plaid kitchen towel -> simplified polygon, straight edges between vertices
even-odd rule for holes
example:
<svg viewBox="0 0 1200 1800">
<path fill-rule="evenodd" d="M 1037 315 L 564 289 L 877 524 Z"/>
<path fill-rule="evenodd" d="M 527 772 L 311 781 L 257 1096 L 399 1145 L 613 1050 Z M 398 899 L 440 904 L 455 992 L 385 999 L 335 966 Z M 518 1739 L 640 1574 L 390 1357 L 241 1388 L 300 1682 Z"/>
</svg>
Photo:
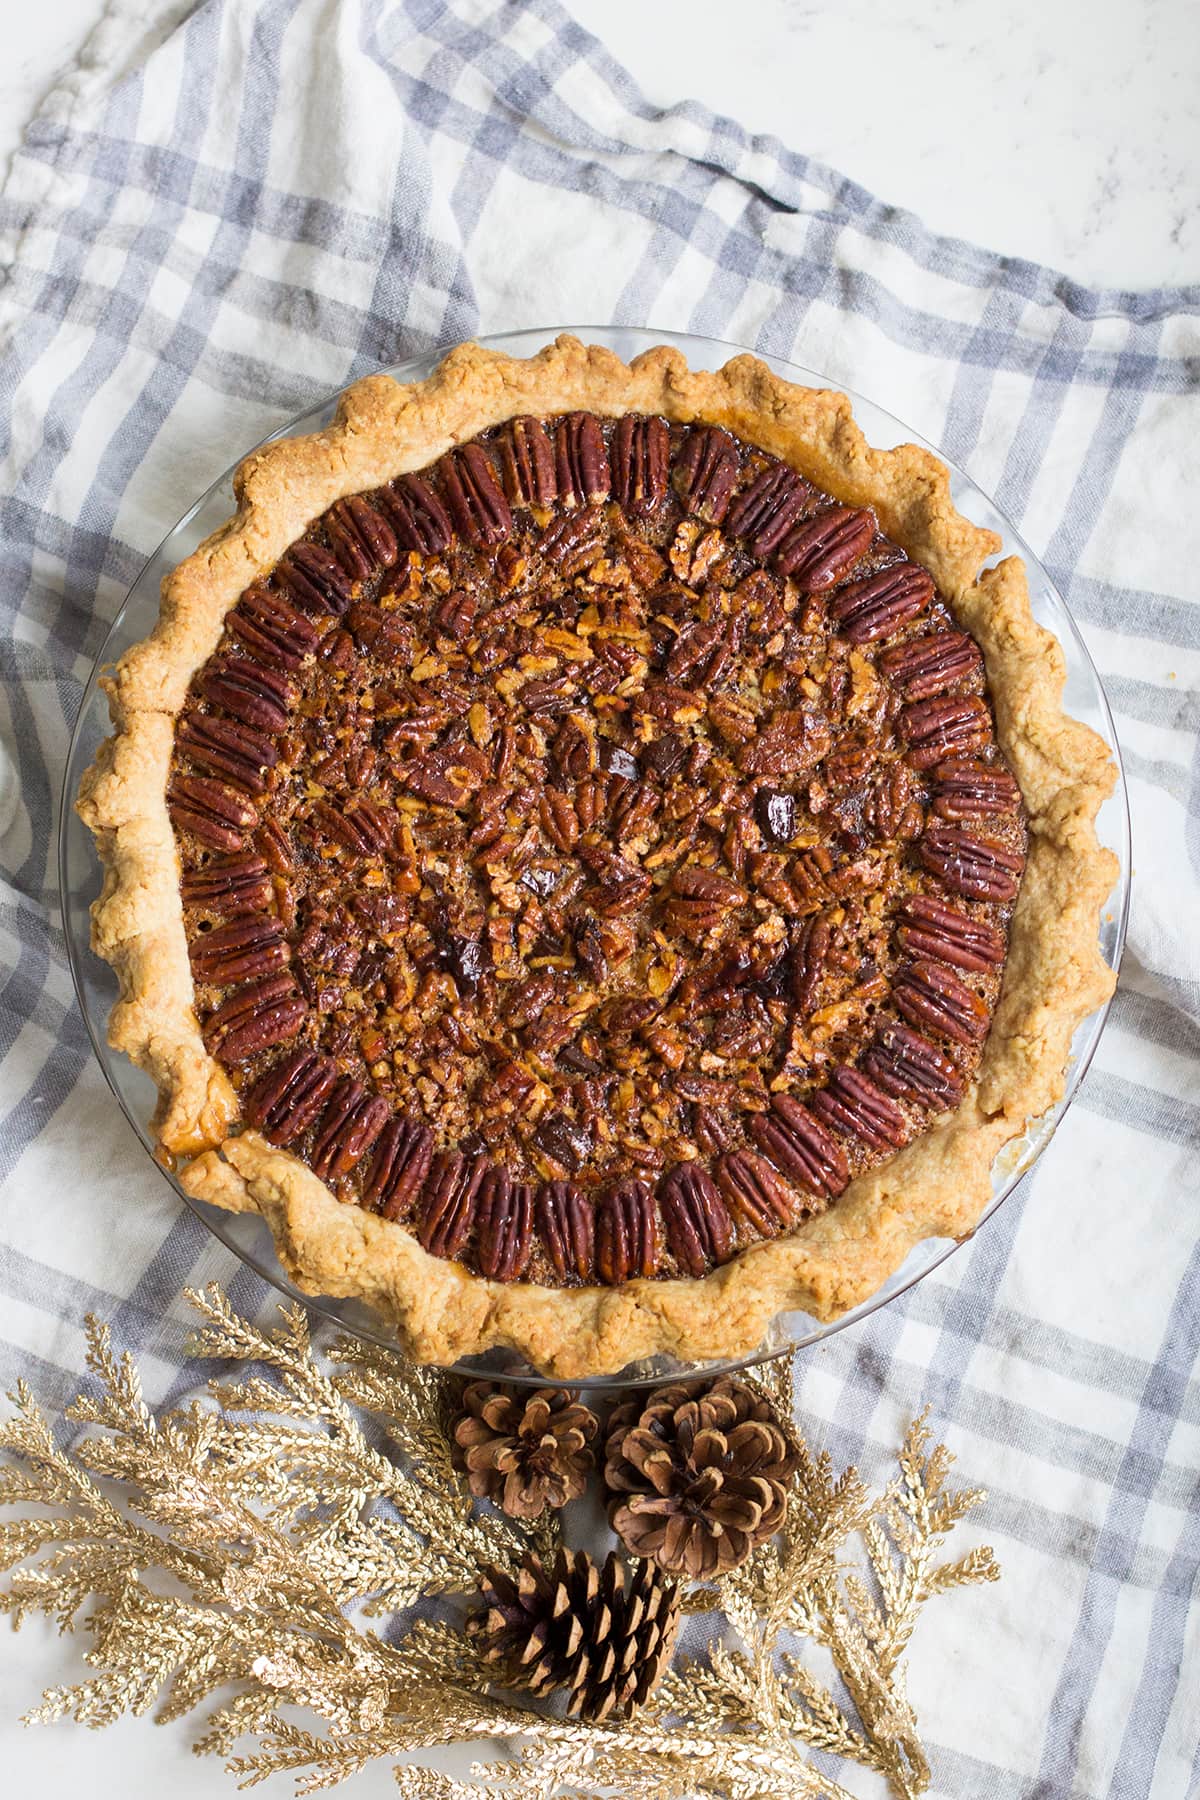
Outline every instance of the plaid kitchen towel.
<svg viewBox="0 0 1200 1800">
<path fill-rule="evenodd" d="M 931 1737 L 936 1793 L 1010 1800 L 1177 1800 L 1200 1794 L 1200 1415 L 1196 1149 L 1200 1133 L 1200 781 L 1199 414 L 1200 290 L 1096 293 L 1045 269 L 941 238 L 823 166 L 689 102 L 660 112 L 553 0 L 208 0 L 146 16 L 145 4 L 118 4 L 30 126 L 3 196 L 3 689 L 0 698 L 0 1360 L 54 1402 L 72 1392 L 81 1362 L 81 1315 L 95 1308 L 139 1354 L 159 1397 L 191 1379 L 180 1359 L 181 1285 L 219 1275 L 251 1306 L 263 1292 L 178 1204 L 134 1140 L 90 1055 L 67 973 L 51 843 L 66 745 L 88 669 L 139 565 L 175 518 L 236 454 L 318 397 L 381 364 L 477 333 L 563 320 L 691 329 L 790 357 L 870 394 L 963 462 L 1036 545 L 1081 624 L 1117 715 L 1131 784 L 1136 900 L 1121 989 L 1095 1067 L 1037 1172 L 975 1241 L 906 1297 L 803 1357 L 801 1393 L 813 1434 L 875 1474 L 909 1414 L 926 1402 L 969 1475 L 992 1491 L 984 1526 L 1006 1571 L 1000 1589 L 948 1599 L 914 1642 L 912 1693 Z"/>
</svg>

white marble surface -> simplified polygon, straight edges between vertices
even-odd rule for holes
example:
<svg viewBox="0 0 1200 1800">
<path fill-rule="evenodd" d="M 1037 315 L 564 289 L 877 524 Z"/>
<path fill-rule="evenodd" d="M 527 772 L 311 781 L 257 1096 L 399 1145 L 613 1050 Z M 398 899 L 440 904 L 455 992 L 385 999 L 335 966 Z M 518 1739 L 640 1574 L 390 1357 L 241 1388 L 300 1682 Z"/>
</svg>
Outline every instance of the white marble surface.
<svg viewBox="0 0 1200 1800">
<path fill-rule="evenodd" d="M 734 7 L 716 0 L 569 0 L 576 15 L 633 71 L 655 103 L 691 95 L 838 168 L 883 198 L 920 214 L 931 227 L 1055 266 L 1084 283 L 1135 288 L 1200 280 L 1200 37 L 1193 0 L 1042 0 L 1037 9 L 999 9 L 987 0 L 841 0 L 837 8 L 778 0 Z M 0 1764 L 13 1794 L 88 1794 L 94 1800 L 196 1800 L 235 1791 L 216 1763 L 189 1758 L 186 1724 L 155 1731 L 129 1720 L 98 1736 L 67 1728 L 28 1734 L 14 1722 L 45 1685 L 77 1678 L 79 1647 L 34 1625 L 0 1643 Z M 6 161 L 26 119 L 100 14 L 101 0 L 62 0 L 33 5 L 7 0 L 5 57 L 0 65 L 0 156 Z M 396 1788 L 383 1767 L 349 1785 L 357 1800 L 382 1800 Z M 259 1790 L 267 1796 L 291 1793 L 281 1778 Z"/>
<path fill-rule="evenodd" d="M 992 0 L 840 0 L 837 6 L 804 0 L 759 0 L 740 6 L 714 0 L 568 0 L 571 10 L 636 76 L 652 100 L 664 104 L 689 95 L 824 161 L 886 200 L 917 213 L 934 229 L 1053 266 L 1082 283 L 1134 289 L 1200 281 L 1200 32 L 1194 0 L 1041 0 L 1037 6 L 999 7 Z M 102 0 L 57 0 L 39 6 L 7 0 L 5 56 L 0 71 L 0 155 L 6 158 L 32 107 L 101 11 Z"/>
</svg>

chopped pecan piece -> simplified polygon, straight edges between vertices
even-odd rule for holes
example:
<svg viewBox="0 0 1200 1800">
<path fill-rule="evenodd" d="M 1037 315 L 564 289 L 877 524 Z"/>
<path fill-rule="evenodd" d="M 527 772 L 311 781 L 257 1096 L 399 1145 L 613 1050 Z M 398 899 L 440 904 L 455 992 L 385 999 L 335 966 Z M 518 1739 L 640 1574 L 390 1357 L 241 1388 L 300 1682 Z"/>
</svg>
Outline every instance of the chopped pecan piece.
<svg viewBox="0 0 1200 1800">
<path fill-rule="evenodd" d="M 953 821 L 1002 815 L 1016 811 L 1020 803 L 1020 790 L 1013 776 L 1002 766 L 975 759 L 961 758 L 938 764 L 934 770 L 932 810 L 941 818 Z"/>
<path fill-rule="evenodd" d="M 490 460 L 481 445 L 468 443 L 446 457 L 441 465 L 443 484 L 449 511 L 461 535 L 478 548 L 494 547 L 506 541 L 512 533 L 513 524 L 511 512 Z"/>
<path fill-rule="evenodd" d="M 538 1229 L 559 1281 L 577 1280 L 582 1283 L 588 1283 L 593 1276 L 595 1215 L 592 1204 L 578 1187 L 569 1182 L 559 1181 L 543 1185 L 537 1196 L 536 1206 Z"/>
<path fill-rule="evenodd" d="M 672 874 L 665 905 L 666 917 L 672 928 L 697 941 L 723 922 L 728 913 L 746 904 L 749 897 L 747 890 L 735 881 L 715 870 L 685 863 Z"/>
<path fill-rule="evenodd" d="M 597 880 L 599 891 L 596 903 L 599 911 L 606 917 L 614 917 L 636 910 L 649 895 L 652 885 L 651 877 L 640 868 L 616 853 L 585 844 L 578 852 L 581 860 Z"/>
<path fill-rule="evenodd" d="M 883 651 L 879 658 L 879 668 L 908 701 L 918 701 L 944 694 L 959 682 L 975 677 L 982 668 L 982 655 L 975 641 L 965 632 L 946 629 L 913 639 Z"/>
<path fill-rule="evenodd" d="M 944 760 L 979 751 L 988 747 L 992 740 L 991 716 L 986 702 L 980 695 L 935 697 L 906 705 L 899 714 L 899 726 L 909 746 L 908 757 L 913 767 L 920 770 L 928 769 Z"/>
<path fill-rule="evenodd" d="M 405 549 L 432 555 L 446 550 L 453 540 L 454 530 L 450 516 L 443 502 L 428 481 L 415 474 L 405 474 L 380 491 L 380 498 L 387 509 L 399 543 Z"/>
<path fill-rule="evenodd" d="M 256 824 L 258 815 L 254 806 L 246 795 L 216 780 L 199 776 L 175 776 L 167 791 L 168 813 L 177 830 L 189 832 L 200 841 L 221 850 L 234 851 L 243 848 L 247 831 Z"/>
<path fill-rule="evenodd" d="M 313 542 L 303 539 L 289 549 L 276 566 L 275 581 L 295 603 L 309 613 L 341 616 L 349 605 L 352 595 L 352 580 L 334 554 Z"/>
<path fill-rule="evenodd" d="M 431 1163 L 434 1145 L 432 1131 L 412 1118 L 396 1117 L 386 1123 L 378 1140 L 362 1195 L 362 1206 L 392 1220 L 406 1217 L 423 1186 Z"/>
<path fill-rule="evenodd" d="M 885 1092 L 897 1099 L 939 1111 L 958 1104 L 964 1092 L 963 1080 L 956 1066 L 946 1055 L 918 1033 L 899 1023 L 890 1021 L 881 1026 L 876 1044 L 863 1057 L 863 1069 Z"/>
<path fill-rule="evenodd" d="M 503 1282 L 517 1280 L 524 1272 L 533 1247 L 533 1186 L 526 1182 L 514 1182 L 505 1168 L 490 1168 L 483 1181 L 478 1201 L 476 1259 L 480 1273 L 488 1278 Z"/>
<path fill-rule="evenodd" d="M 773 1237 L 793 1222 L 796 1210 L 796 1199 L 778 1173 L 765 1158 L 751 1150 L 742 1150 L 721 1156 L 714 1168 L 715 1178 L 734 1218 L 764 1237 Z"/>
<path fill-rule="evenodd" d="M 176 740 L 195 764 L 225 778 L 249 793 L 259 796 L 267 790 L 269 772 L 278 761 L 278 750 L 270 740 L 260 732 L 237 722 L 209 715 L 190 713 L 181 717 L 176 730 Z"/>
<path fill-rule="evenodd" d="M 554 450 L 544 425 L 538 418 L 520 417 L 512 420 L 498 447 L 505 490 L 512 505 L 547 507 L 557 498 Z"/>
<path fill-rule="evenodd" d="M 966 898 L 983 901 L 1005 902 L 1016 898 L 1024 865 L 1023 856 L 989 840 L 981 840 L 958 828 L 946 825 L 930 826 L 919 842 L 918 851 L 924 866 L 952 891 Z"/>
<path fill-rule="evenodd" d="M 196 687 L 204 697 L 250 727 L 275 736 L 287 727 L 289 711 L 295 700 L 294 687 L 283 674 L 241 657 L 227 656 L 213 659 L 196 677 Z"/>
<path fill-rule="evenodd" d="M 318 640 L 318 632 L 311 619 L 288 602 L 283 595 L 260 586 L 251 586 L 226 617 L 226 629 L 254 659 L 270 668 L 277 663 L 286 668 L 296 668 L 314 651 Z"/>
<path fill-rule="evenodd" d="M 453 1152 L 436 1154 L 432 1159 L 417 1211 L 417 1236 L 423 1248 L 431 1254 L 444 1259 L 454 1259 L 464 1246 L 472 1229 L 480 1190 L 489 1165 L 484 1157 Z"/>
<path fill-rule="evenodd" d="M 910 1025 L 928 1027 L 957 1043 L 970 1044 L 986 1037 L 990 1024 L 989 1010 L 984 1000 L 941 964 L 933 961 L 917 961 L 900 967 L 893 986 L 893 1004 Z"/>
<path fill-rule="evenodd" d="M 801 589 L 810 593 L 824 592 L 835 585 L 860 559 L 869 547 L 875 534 L 874 518 L 869 511 L 834 505 L 817 513 L 789 533 L 775 553 L 775 565 L 781 573 L 791 577 Z"/>
<path fill-rule="evenodd" d="M 829 617 L 838 630 L 853 644 L 873 642 L 918 617 L 928 606 L 934 595 L 934 583 L 926 571 L 914 563 L 903 562 L 848 583 L 832 596 L 828 604 Z"/>
<path fill-rule="evenodd" d="M 840 1195 L 848 1183 L 849 1171 L 844 1154 L 834 1138 L 808 1108 L 791 1096 L 778 1094 L 773 1097 L 770 1112 L 754 1116 L 751 1128 L 756 1144 L 775 1166 L 814 1194 L 830 1198 Z"/>
<path fill-rule="evenodd" d="M 811 1094 L 808 1103 L 810 1109 L 826 1124 L 847 1134 L 876 1149 L 898 1148 L 904 1144 L 907 1134 L 904 1116 L 891 1099 L 868 1077 L 853 1067 L 841 1064 L 832 1071 L 827 1086 Z"/>
<path fill-rule="evenodd" d="M 291 973 L 284 971 L 237 989 L 205 1022 L 202 1035 L 208 1052 L 226 1066 L 234 1066 L 267 1048 L 289 1041 L 297 1034 L 308 1012 L 307 1004 L 299 994 Z"/>
<path fill-rule="evenodd" d="M 617 1286 L 636 1278 L 651 1278 L 657 1272 L 659 1257 L 658 1235 L 654 1203 L 648 1187 L 642 1181 L 630 1180 L 619 1184 L 603 1193 L 596 1210 L 595 1227 L 595 1265 L 598 1276 L 606 1285 Z"/>
<path fill-rule="evenodd" d="M 181 892 L 184 903 L 224 916 L 261 911 L 269 905 L 272 897 L 272 887 L 266 861 L 250 852 L 212 861 L 203 867 L 186 872 L 181 879 Z"/>
<path fill-rule="evenodd" d="M 243 1116 L 248 1124 L 258 1129 L 274 1144 L 285 1145 L 300 1137 L 318 1116 L 337 1078 L 336 1066 L 330 1059 L 303 1047 L 274 1065 L 259 1079 L 243 1102 Z"/>
<path fill-rule="evenodd" d="M 673 482 L 681 502 L 689 513 L 712 525 L 721 525 L 727 512 L 738 472 L 738 454 L 733 438 L 718 427 L 697 426 L 689 431 L 676 461 Z"/>
<path fill-rule="evenodd" d="M 727 1259 L 732 1246 L 732 1222 L 719 1190 L 708 1172 L 700 1164 L 681 1164 L 668 1174 L 659 1189 L 659 1201 L 668 1247 L 683 1271 L 696 1279 Z"/>
<path fill-rule="evenodd" d="M 329 1098 L 314 1136 L 308 1160 L 314 1172 L 324 1180 L 336 1180 L 345 1176 L 356 1166 L 378 1138 L 389 1117 L 389 1108 L 385 1100 L 370 1093 L 362 1083 L 348 1076 L 338 1081 Z"/>
<path fill-rule="evenodd" d="M 364 581 L 380 570 L 394 566 L 399 554 L 399 545 L 391 526 L 381 512 L 362 495 L 354 495 L 336 502 L 325 515 L 323 522 L 330 542 L 343 567 L 353 580 Z"/>
<path fill-rule="evenodd" d="M 936 959 L 970 971 L 981 972 L 1000 966 L 1004 962 L 1005 944 L 1003 934 L 985 921 L 969 917 L 932 896 L 914 895 L 907 900 L 899 916 L 898 939 L 902 947 L 915 957 Z"/>
<path fill-rule="evenodd" d="M 638 514 L 652 511 L 666 496 L 668 483 L 669 431 L 665 420 L 657 416 L 624 415 L 617 421 L 612 440 L 613 496 L 627 513 Z"/>
<path fill-rule="evenodd" d="M 733 500 L 727 514 L 725 527 L 730 535 L 749 539 L 749 551 L 757 559 L 764 560 L 778 547 L 802 515 L 813 492 L 810 484 L 784 463 L 770 463 Z"/>
<path fill-rule="evenodd" d="M 289 961 L 290 951 L 278 921 L 269 915 L 246 915 L 196 937 L 189 948 L 193 975 L 197 980 L 218 985 L 249 980 L 283 966 Z"/>
<path fill-rule="evenodd" d="M 589 413 L 575 412 L 559 418 L 556 434 L 556 469 L 559 498 L 568 506 L 580 506 L 607 499 L 611 490 L 611 475 L 606 447 L 598 418 Z"/>
</svg>

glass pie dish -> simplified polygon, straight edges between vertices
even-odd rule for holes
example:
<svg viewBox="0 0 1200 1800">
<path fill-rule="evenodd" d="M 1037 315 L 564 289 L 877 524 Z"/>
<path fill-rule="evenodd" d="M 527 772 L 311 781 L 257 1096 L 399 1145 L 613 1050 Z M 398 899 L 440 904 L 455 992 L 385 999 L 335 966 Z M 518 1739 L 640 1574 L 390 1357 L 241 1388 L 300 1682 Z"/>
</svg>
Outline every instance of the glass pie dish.
<svg viewBox="0 0 1200 1800">
<path fill-rule="evenodd" d="M 67 767 L 60 840 L 60 871 L 68 945 L 81 1006 L 106 1077 L 147 1149 L 153 1150 L 154 1085 L 135 1066 L 106 1046 L 106 1019 L 117 994 L 116 977 L 88 949 L 88 905 L 99 890 L 99 867 L 90 838 L 71 807 L 83 771 L 108 728 L 106 705 L 97 681 L 100 670 L 149 633 L 157 615 L 161 579 L 228 518 L 234 507 L 230 470 L 179 522 L 143 568 L 99 656 L 86 691 Z M 954 503 L 969 520 L 998 534 L 1006 552 L 1016 550 L 1025 556 L 1033 613 L 1062 643 L 1068 667 L 1064 709 L 1096 730 L 1120 767 L 1112 723 L 1098 678 L 1065 606 L 1042 568 L 990 501 L 956 470 L 952 487 Z M 799 1312 L 781 1315 L 755 1353 L 759 1357 L 813 1343 L 901 1293 L 951 1253 L 956 1240 L 936 1237 L 922 1242 L 871 1299 L 828 1325 Z M 993 1169 L 989 1218 L 1043 1149 L 1081 1081 L 1103 1027 L 1103 1010 L 1086 1019 L 1075 1035 L 1064 1098 L 1006 1150 Z M 1128 893 L 1128 813 L 1123 780 L 1099 816 L 1100 841 L 1115 852 L 1120 870 L 1116 889 L 1100 917 L 1098 948 L 1115 970 L 1124 938 Z M 182 1198 L 247 1265 L 289 1294 L 295 1294 L 275 1254 L 269 1231 L 257 1215 L 220 1213 L 178 1188 Z M 693 368 L 718 368 L 738 349 L 709 339 L 644 331 L 592 329 L 578 334 L 627 358 L 662 342 L 681 350 Z M 879 448 L 921 440 L 872 403 L 851 394 L 859 424 Z M 307 1300 L 356 1332 L 390 1344 L 392 1333 L 359 1302 Z M 485 340 L 485 348 L 517 356 L 530 356 L 558 335 L 544 330 Z M 275 438 L 306 435 L 329 423 L 337 396 L 290 422 Z M 473 1370 L 537 1380 L 510 1353 L 494 1352 L 471 1361 Z M 661 1357 L 609 1379 L 624 1385 L 677 1372 L 682 1365 Z M 805 386 L 831 386 L 818 375 L 775 358 L 764 359 L 779 376 Z M 402 383 L 430 374 L 441 352 L 387 371 Z"/>
</svg>

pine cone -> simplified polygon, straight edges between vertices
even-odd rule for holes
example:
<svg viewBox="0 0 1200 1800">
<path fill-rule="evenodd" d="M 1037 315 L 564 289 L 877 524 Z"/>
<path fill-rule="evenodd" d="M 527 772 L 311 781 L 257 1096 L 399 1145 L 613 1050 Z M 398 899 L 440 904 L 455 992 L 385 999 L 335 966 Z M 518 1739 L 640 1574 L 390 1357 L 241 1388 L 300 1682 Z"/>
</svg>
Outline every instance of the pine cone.
<svg viewBox="0 0 1200 1800">
<path fill-rule="evenodd" d="M 492 1565 L 484 1569 L 481 1580 L 483 1607 L 471 1616 L 467 1626 L 485 1663 L 496 1665 L 502 1684 L 541 1696 L 560 1688 L 569 1691 L 567 1715 L 598 1723 L 612 1714 L 624 1716 L 647 1700 L 670 1662 L 679 1625 L 679 1602 L 676 1588 L 651 1563 L 640 1562 L 629 1580 L 616 1552 L 610 1552 L 601 1570 L 586 1552 L 560 1549 L 548 1571 L 535 1552 L 526 1553 L 515 1576 Z"/>
<path fill-rule="evenodd" d="M 673 1384 L 619 1407 L 610 1417 L 604 1476 L 610 1494 L 609 1515 L 612 1527 L 632 1554 L 653 1560 L 662 1570 L 694 1580 L 723 1574 L 742 1563 L 754 1547 L 779 1531 L 787 1512 L 786 1484 L 798 1464 L 794 1443 L 768 1401 L 740 1382 L 722 1376 L 708 1386 Z"/>
<path fill-rule="evenodd" d="M 462 1399 L 464 1411 L 454 1430 L 454 1463 L 466 1476 L 474 1496 L 492 1500 L 511 1516 L 528 1521 L 538 1518 L 548 1508 L 558 1508 L 582 1494 L 596 1458 L 590 1444 L 598 1430 L 597 1416 L 563 1389 L 540 1389 L 527 1397 L 517 1397 L 482 1382 L 467 1386 Z"/>
</svg>

